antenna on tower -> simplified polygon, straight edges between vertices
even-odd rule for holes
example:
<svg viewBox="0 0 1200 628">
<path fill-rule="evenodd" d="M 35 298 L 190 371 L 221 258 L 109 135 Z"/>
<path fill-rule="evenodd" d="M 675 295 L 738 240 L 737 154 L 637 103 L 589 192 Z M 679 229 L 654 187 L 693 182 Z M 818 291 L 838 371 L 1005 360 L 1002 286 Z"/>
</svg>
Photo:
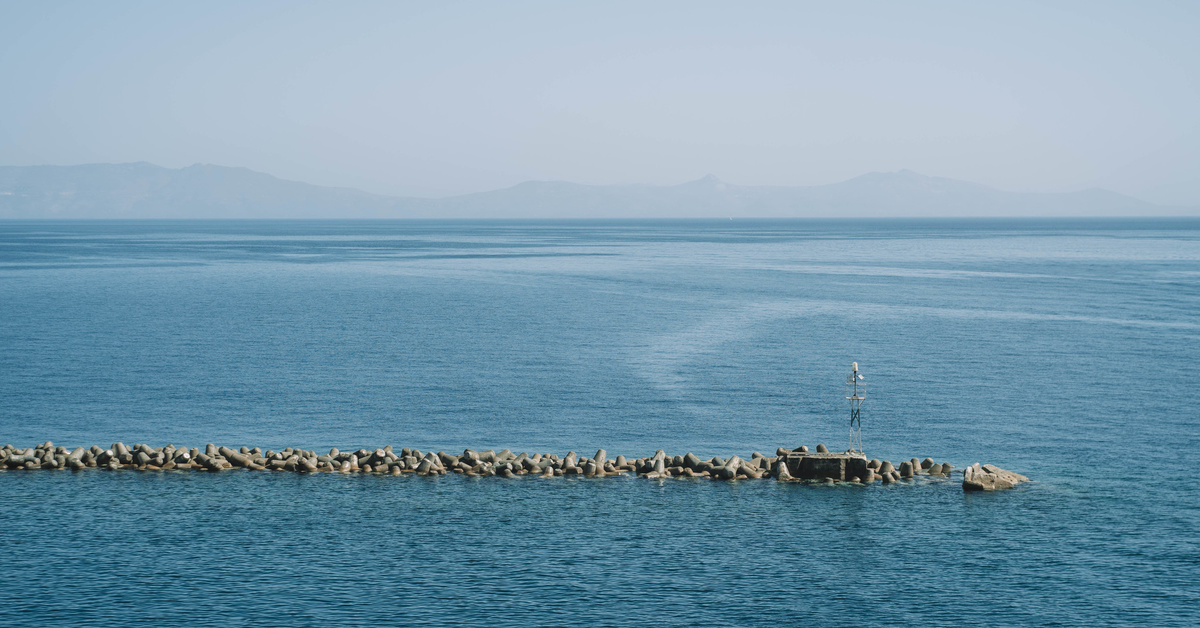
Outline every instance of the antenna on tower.
<svg viewBox="0 0 1200 628">
<path fill-rule="evenodd" d="M 862 402 L 865 398 L 865 391 L 860 383 L 864 379 L 859 370 L 857 362 L 852 362 L 852 374 L 847 379 L 847 398 L 850 403 L 850 444 L 848 452 L 862 453 L 860 408 Z"/>
</svg>

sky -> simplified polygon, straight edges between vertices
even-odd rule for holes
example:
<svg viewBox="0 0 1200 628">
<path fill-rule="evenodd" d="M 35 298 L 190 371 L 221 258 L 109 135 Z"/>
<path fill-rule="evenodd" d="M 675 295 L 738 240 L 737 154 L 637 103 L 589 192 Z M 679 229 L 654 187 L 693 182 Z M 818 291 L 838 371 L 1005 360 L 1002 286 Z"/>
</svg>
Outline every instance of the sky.
<svg viewBox="0 0 1200 628">
<path fill-rule="evenodd" d="M 199 163 L 246 167 L 289 179 L 389 194 L 439 196 L 496 189 L 528 180 L 564 180 L 595 184 L 677 184 L 709 174 L 740 185 L 819 185 L 874 171 L 911 170 L 1019 191 L 1070 191 L 1099 186 L 1162 204 L 1200 204 L 1200 2 L 645 2 L 351 2 L 73 2 L 0 0 L 0 165 L 19 165 L 146 161 L 173 168 Z"/>
</svg>

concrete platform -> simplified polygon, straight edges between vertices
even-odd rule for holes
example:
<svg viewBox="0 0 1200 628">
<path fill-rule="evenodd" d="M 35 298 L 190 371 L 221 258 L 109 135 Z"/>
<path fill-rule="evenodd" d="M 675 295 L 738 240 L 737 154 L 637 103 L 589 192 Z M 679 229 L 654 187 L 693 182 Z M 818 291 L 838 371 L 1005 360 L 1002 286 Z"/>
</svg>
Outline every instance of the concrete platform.
<svg viewBox="0 0 1200 628">
<path fill-rule="evenodd" d="M 791 452 L 786 457 L 787 470 L 794 478 L 815 480 L 829 478 L 839 481 L 848 481 L 856 477 L 860 478 L 865 477 L 867 470 L 867 459 L 864 454 L 847 452 L 837 453 Z"/>
</svg>

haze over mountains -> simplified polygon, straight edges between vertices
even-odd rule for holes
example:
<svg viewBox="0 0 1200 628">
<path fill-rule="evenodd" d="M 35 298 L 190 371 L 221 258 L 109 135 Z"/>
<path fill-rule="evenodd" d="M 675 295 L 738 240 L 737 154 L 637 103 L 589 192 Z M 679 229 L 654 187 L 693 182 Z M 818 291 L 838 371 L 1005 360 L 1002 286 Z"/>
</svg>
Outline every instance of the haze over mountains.
<svg viewBox="0 0 1200 628">
<path fill-rule="evenodd" d="M 1155 216 L 1200 214 L 1200 209 L 1156 205 L 1100 188 L 1067 193 L 1023 193 L 1003 191 L 977 184 L 905 171 L 867 174 L 839 183 L 806 187 L 740 186 L 725 183 L 712 176 L 674 186 L 628 185 L 597 186 L 563 182 L 532 181 L 493 191 L 437 199 L 381 196 L 347 188 L 324 187 L 281 179 L 247 169 L 198 164 L 177 170 L 141 163 L 64 166 L 0 166 L 0 219 L 205 219 L 468 218 L 714 218 L 737 217 L 876 217 Z"/>
</svg>

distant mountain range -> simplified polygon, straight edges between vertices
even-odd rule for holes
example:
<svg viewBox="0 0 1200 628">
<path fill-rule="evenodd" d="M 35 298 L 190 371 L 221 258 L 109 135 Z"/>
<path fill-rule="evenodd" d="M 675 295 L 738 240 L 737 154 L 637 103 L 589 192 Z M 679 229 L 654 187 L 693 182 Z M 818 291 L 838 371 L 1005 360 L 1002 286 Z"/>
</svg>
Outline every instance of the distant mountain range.
<svg viewBox="0 0 1200 628">
<path fill-rule="evenodd" d="M 802 187 L 740 186 L 724 183 L 712 176 L 674 186 L 626 185 L 601 186 L 559 182 L 531 181 L 500 190 L 435 199 L 375 195 L 353 189 L 325 187 L 284 180 L 248 169 L 199 164 L 174 170 L 141 162 L 125 164 L 96 164 L 73 166 L 0 166 L 0 219 L 71 219 L 335 218 L 713 218 L 736 217 L 863 217 L 1136 216 L 1200 215 L 1200 209 L 1156 205 L 1100 188 L 1068 193 L 1016 193 L 951 179 L 926 176 L 914 172 L 870 173 L 835 184 Z"/>
</svg>

